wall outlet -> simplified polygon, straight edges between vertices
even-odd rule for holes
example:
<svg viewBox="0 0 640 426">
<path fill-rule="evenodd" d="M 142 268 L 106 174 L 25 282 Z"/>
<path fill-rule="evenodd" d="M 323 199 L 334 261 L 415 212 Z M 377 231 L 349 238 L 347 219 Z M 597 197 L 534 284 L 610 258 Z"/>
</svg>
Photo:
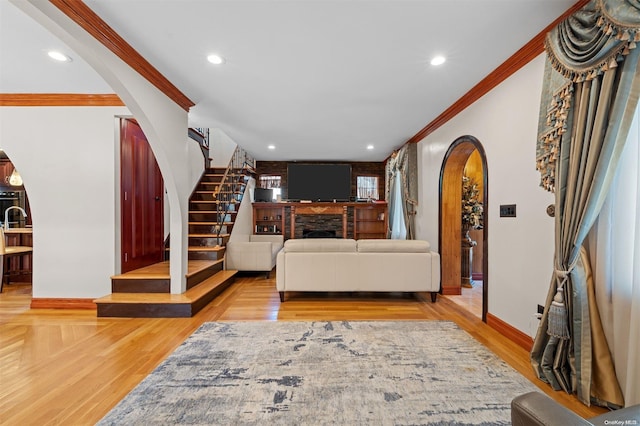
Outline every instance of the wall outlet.
<svg viewBox="0 0 640 426">
<path fill-rule="evenodd" d="M 516 217 L 516 207 L 515 203 L 510 205 L 500 205 L 500 217 Z"/>
<path fill-rule="evenodd" d="M 537 313 L 539 314 L 543 314 L 544 310 L 544 306 L 539 304 L 537 306 Z"/>
</svg>

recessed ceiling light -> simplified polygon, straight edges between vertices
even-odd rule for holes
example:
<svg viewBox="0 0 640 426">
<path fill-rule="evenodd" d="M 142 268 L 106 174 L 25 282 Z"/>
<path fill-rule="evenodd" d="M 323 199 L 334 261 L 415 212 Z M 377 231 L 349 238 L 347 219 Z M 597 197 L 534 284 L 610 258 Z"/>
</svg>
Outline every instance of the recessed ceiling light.
<svg viewBox="0 0 640 426">
<path fill-rule="evenodd" d="M 47 53 L 49 57 L 57 61 L 64 62 L 70 62 L 72 61 L 71 57 L 68 56 L 58 51 L 48 51 Z"/>
<path fill-rule="evenodd" d="M 268 149 L 271 150 L 275 150 L 276 146 L 275 148 L 275 145 L 268 145 Z"/>
<path fill-rule="evenodd" d="M 442 65 L 446 60 L 446 58 L 444 56 L 440 55 L 433 57 L 430 62 L 431 65 L 435 66 Z"/>
<path fill-rule="evenodd" d="M 373 150 L 374 148 L 374 146 L 372 145 L 367 145 L 366 149 L 369 150 Z"/>
<path fill-rule="evenodd" d="M 224 58 L 216 54 L 212 54 L 207 56 L 207 60 L 211 63 L 217 65 L 223 64 L 225 62 Z"/>
</svg>

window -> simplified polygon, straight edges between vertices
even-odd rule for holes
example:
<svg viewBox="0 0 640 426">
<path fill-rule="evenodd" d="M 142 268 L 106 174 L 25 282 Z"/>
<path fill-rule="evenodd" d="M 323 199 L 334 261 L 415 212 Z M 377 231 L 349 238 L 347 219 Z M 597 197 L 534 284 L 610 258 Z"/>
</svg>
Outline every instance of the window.
<svg viewBox="0 0 640 426">
<path fill-rule="evenodd" d="M 273 196 L 273 200 L 277 200 L 281 194 L 281 176 L 271 175 L 261 175 L 259 178 L 259 187 L 261 188 L 272 189 Z"/>
<path fill-rule="evenodd" d="M 357 197 L 361 199 L 372 199 L 377 200 L 379 199 L 378 184 L 378 176 L 357 176 Z"/>
</svg>

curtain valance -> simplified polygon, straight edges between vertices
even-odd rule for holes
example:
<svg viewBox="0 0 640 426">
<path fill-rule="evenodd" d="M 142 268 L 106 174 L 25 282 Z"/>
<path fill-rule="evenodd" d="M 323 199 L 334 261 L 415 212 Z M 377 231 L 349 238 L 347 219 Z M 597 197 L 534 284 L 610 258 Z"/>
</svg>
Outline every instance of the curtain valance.
<svg viewBox="0 0 640 426">
<path fill-rule="evenodd" d="M 545 47 L 553 68 L 567 79 L 573 82 L 579 82 L 592 79 L 608 69 L 616 66 L 640 41 L 640 2 L 636 0 L 592 0 L 589 4 L 562 22 L 554 29 L 548 33 L 545 42 Z"/>
<path fill-rule="evenodd" d="M 546 35 L 545 48 L 547 54 L 537 140 L 536 167 L 541 174 L 540 186 L 551 192 L 555 191 L 555 174 L 558 149 L 560 139 L 570 125 L 570 113 L 573 94 L 573 84 L 591 80 L 608 70 L 616 67 L 640 43 L 640 0 L 593 0 L 584 7 L 562 22 Z"/>
</svg>

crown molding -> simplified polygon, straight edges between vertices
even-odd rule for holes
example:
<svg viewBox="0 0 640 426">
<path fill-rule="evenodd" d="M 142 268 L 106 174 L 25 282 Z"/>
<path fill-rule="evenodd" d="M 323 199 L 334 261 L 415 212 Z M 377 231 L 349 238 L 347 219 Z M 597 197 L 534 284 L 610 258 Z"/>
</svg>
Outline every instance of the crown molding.
<svg viewBox="0 0 640 426">
<path fill-rule="evenodd" d="M 93 107 L 100 106 L 125 106 L 122 100 L 115 94 L 80 94 L 58 93 L 28 93 L 6 94 L 0 93 L 0 106 L 36 107 L 41 106 L 89 106 Z"/>
<path fill-rule="evenodd" d="M 475 86 L 410 139 L 406 143 L 417 143 L 436 130 L 490 91 L 528 63 L 539 55 L 544 52 L 544 41 L 547 33 L 569 16 L 586 5 L 591 0 L 580 0 L 538 34 L 531 40 Z"/>
<path fill-rule="evenodd" d="M 48 0 L 57 8 L 95 38 L 99 42 L 116 55 L 187 112 L 195 104 L 165 77 L 142 56 L 81 0 Z"/>
</svg>

